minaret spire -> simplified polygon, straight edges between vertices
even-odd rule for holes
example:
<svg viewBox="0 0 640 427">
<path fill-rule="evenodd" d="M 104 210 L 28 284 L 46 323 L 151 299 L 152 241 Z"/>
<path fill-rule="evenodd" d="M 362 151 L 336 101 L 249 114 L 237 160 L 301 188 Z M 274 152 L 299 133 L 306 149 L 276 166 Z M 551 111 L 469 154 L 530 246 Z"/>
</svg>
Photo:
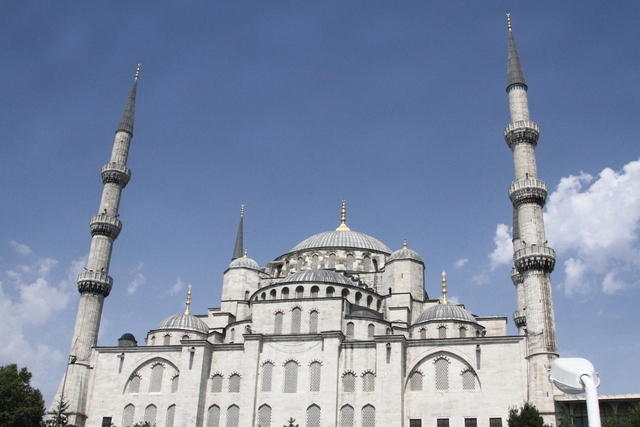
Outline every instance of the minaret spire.
<svg viewBox="0 0 640 427">
<path fill-rule="evenodd" d="M 243 226 L 245 210 L 245 204 L 241 205 L 240 218 L 234 248 L 233 254 L 231 260 L 243 257 L 244 253 L 243 230 Z"/>
<path fill-rule="evenodd" d="M 442 271 L 441 276 L 441 293 L 442 295 L 440 300 L 440 304 L 448 304 L 447 295 L 448 292 L 447 287 L 447 275 L 446 271 Z"/>
<path fill-rule="evenodd" d="M 508 43 L 508 52 L 507 75 L 507 91 L 513 85 L 517 84 L 526 86 L 524 75 L 517 50 L 512 29 L 511 13 L 507 13 Z"/>
<path fill-rule="evenodd" d="M 185 308 L 184 315 L 191 315 L 190 304 L 191 306 L 192 291 L 192 287 L 190 283 L 188 286 L 186 299 L 185 304 Z"/>
<path fill-rule="evenodd" d="M 117 131 L 123 131 L 133 135 L 134 118 L 135 110 L 135 105 L 137 88 L 137 84 L 140 76 L 142 64 L 138 63 L 135 70 L 133 82 L 129 95 L 121 120 L 117 129 Z"/>
<path fill-rule="evenodd" d="M 350 231 L 350 228 L 346 225 L 347 211 L 347 204 L 346 200 L 342 200 L 341 205 L 340 220 L 340 224 L 336 229 L 336 231 Z"/>
</svg>

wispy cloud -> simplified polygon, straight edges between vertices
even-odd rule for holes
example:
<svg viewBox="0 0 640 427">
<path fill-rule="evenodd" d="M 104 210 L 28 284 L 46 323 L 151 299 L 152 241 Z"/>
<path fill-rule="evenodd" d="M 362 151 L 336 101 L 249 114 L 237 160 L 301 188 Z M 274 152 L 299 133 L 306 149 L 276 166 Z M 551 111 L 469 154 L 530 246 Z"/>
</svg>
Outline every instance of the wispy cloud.
<svg viewBox="0 0 640 427">
<path fill-rule="evenodd" d="M 173 296 L 177 294 L 183 290 L 181 289 L 184 289 L 186 284 L 183 281 L 179 275 L 173 285 L 171 285 L 168 291 L 169 294 Z"/>
<path fill-rule="evenodd" d="M 21 255 L 29 255 L 32 253 L 32 249 L 27 245 L 23 243 L 18 242 L 12 239 L 9 243 L 15 251 L 17 253 Z"/>
<path fill-rule="evenodd" d="M 130 283 L 127 288 L 127 292 L 130 294 L 134 294 L 140 286 L 146 283 L 146 279 L 145 275 L 141 271 L 145 265 L 141 262 L 138 262 L 137 266 L 129 273 L 134 277 Z"/>
<path fill-rule="evenodd" d="M 468 263 L 469 259 L 467 258 L 460 258 L 454 263 L 455 267 L 459 269 L 462 268 Z"/>
</svg>

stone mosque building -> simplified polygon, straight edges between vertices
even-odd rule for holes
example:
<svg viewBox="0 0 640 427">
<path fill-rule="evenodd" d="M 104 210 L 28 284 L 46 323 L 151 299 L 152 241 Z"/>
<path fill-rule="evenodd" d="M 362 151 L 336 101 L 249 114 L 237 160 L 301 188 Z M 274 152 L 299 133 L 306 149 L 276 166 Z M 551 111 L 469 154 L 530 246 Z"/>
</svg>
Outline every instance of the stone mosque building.
<svg viewBox="0 0 640 427">
<path fill-rule="evenodd" d="M 148 332 L 143 346 L 129 333 L 123 335 L 116 346 L 97 346 L 102 307 L 114 284 L 109 272 L 112 247 L 121 229 L 119 214 L 120 195 L 132 175 L 126 165 L 132 136 L 139 67 L 114 141 L 111 158 L 101 169 L 103 188 L 98 214 L 90 220 L 91 244 L 86 269 L 78 275 L 79 305 L 70 351 L 70 360 L 56 397 L 69 402 L 73 426 L 128 426 L 145 420 L 158 427 L 281 427 L 291 416 L 303 427 L 401 427 L 505 427 L 509 408 L 531 401 L 554 425 L 554 390 L 548 379 L 548 367 L 557 354 L 550 276 L 555 264 L 554 252 L 546 243 L 542 212 L 547 193 L 546 185 L 537 175 L 535 150 L 539 134 L 538 125 L 529 118 L 526 84 L 509 22 L 507 82 L 506 89 L 511 120 L 504 131 L 507 146 L 513 153 L 516 176 L 508 192 L 513 206 L 514 267 L 511 276 L 517 291 L 514 319 L 518 335 L 508 335 L 508 317 L 482 314 L 482 307 L 467 307 L 448 301 L 446 276 L 443 271 L 441 284 L 424 286 L 424 259 L 406 244 L 394 250 L 372 236 L 349 229 L 344 201 L 337 229 L 312 235 L 262 267 L 243 251 L 243 214 L 240 221 L 232 262 L 224 272 L 220 306 L 198 314 L 190 312 L 190 289 L 183 311 L 161 321 Z"/>
</svg>

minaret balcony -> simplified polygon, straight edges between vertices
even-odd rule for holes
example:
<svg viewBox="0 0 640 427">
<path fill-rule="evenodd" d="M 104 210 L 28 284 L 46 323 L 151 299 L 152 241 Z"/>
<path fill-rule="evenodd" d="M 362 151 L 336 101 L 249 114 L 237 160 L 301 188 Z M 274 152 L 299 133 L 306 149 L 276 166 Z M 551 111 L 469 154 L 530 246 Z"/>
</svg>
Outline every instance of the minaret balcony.
<svg viewBox="0 0 640 427">
<path fill-rule="evenodd" d="M 518 310 L 514 312 L 513 317 L 514 322 L 518 328 L 526 326 L 526 317 L 522 311 Z"/>
<path fill-rule="evenodd" d="M 522 284 L 523 278 L 518 269 L 514 267 L 511 271 L 511 278 L 514 285 L 515 286 L 517 287 L 518 285 Z"/>
<path fill-rule="evenodd" d="M 541 206 L 543 206 L 546 200 L 547 194 L 547 187 L 544 181 L 534 178 L 524 178 L 514 181 L 511 185 L 509 191 L 509 196 L 512 203 L 516 208 L 522 204 L 527 203 L 535 203 Z"/>
<path fill-rule="evenodd" d="M 110 237 L 112 239 L 116 239 L 118 236 L 122 228 L 122 224 L 120 220 L 113 216 L 105 214 L 100 214 L 92 217 L 90 223 L 90 228 L 92 236 L 99 235 Z"/>
<path fill-rule="evenodd" d="M 515 266 L 520 273 L 530 270 L 539 270 L 551 273 L 555 266 L 555 252 L 553 249 L 543 245 L 530 245 L 519 250 L 514 253 L 514 262 Z"/>
<path fill-rule="evenodd" d="M 504 136 L 507 143 L 513 151 L 514 146 L 520 143 L 527 143 L 536 145 L 539 137 L 539 127 L 534 121 L 523 120 L 525 121 L 518 121 L 510 123 L 504 130 Z"/>
<path fill-rule="evenodd" d="M 101 295 L 107 297 L 111 291 L 113 280 L 107 273 L 101 271 L 85 270 L 79 274 L 77 282 L 79 293 L 92 293 Z"/>
<path fill-rule="evenodd" d="M 103 184 L 114 183 L 118 185 L 123 188 L 126 186 L 130 179 L 131 175 L 130 169 L 123 165 L 111 162 L 104 165 L 101 169 L 101 175 Z"/>
</svg>

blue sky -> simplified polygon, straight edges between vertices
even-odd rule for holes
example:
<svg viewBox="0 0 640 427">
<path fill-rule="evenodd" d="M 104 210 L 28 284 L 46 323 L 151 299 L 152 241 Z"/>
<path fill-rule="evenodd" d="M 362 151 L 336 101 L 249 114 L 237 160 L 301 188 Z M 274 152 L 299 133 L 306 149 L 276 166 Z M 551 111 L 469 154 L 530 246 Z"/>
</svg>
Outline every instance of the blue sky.
<svg viewBox="0 0 640 427">
<path fill-rule="evenodd" d="M 116 243 L 111 268 L 115 287 L 105 303 L 99 345 L 113 345 L 125 330 L 142 342 L 147 331 L 164 318 L 181 311 L 186 284 L 193 284 L 195 313 L 218 306 L 223 272 L 229 262 L 241 202 L 247 205 L 245 236 L 250 255 L 263 265 L 311 234 L 336 228 L 340 199 L 349 200 L 349 225 L 399 249 L 404 238 L 425 258 L 427 291 L 437 296 L 439 271 L 449 271 L 450 294 L 477 315 L 513 315 L 516 293 L 509 276 L 509 226 L 512 214 L 506 191 L 513 177 L 511 154 L 501 135 L 509 120 L 505 90 L 506 45 L 505 10 L 512 11 L 517 42 L 529 88 L 532 117 L 543 129 L 537 151 L 539 172 L 551 189 L 547 214 L 549 244 L 558 250 L 557 268 L 553 275 L 555 311 L 561 355 L 590 358 L 602 376 L 601 393 L 639 392 L 632 375 L 640 348 L 636 323 L 639 297 L 640 158 L 636 127 L 639 109 L 640 57 L 636 54 L 640 5 L 635 2 L 492 2 L 263 2 L 138 2 L 25 2 L 6 4 L 0 17 L 1 109 L 0 188 L 4 208 L 0 210 L 0 313 L 3 319 L 0 363 L 18 362 L 34 371 L 34 382 L 49 400 L 63 372 L 78 300 L 74 282 L 89 249 L 88 220 L 97 210 L 101 188 L 99 169 L 107 160 L 136 62 L 144 62 L 137 103 L 136 127 L 129 164 L 134 174 L 120 204 L 124 229 Z"/>
</svg>

